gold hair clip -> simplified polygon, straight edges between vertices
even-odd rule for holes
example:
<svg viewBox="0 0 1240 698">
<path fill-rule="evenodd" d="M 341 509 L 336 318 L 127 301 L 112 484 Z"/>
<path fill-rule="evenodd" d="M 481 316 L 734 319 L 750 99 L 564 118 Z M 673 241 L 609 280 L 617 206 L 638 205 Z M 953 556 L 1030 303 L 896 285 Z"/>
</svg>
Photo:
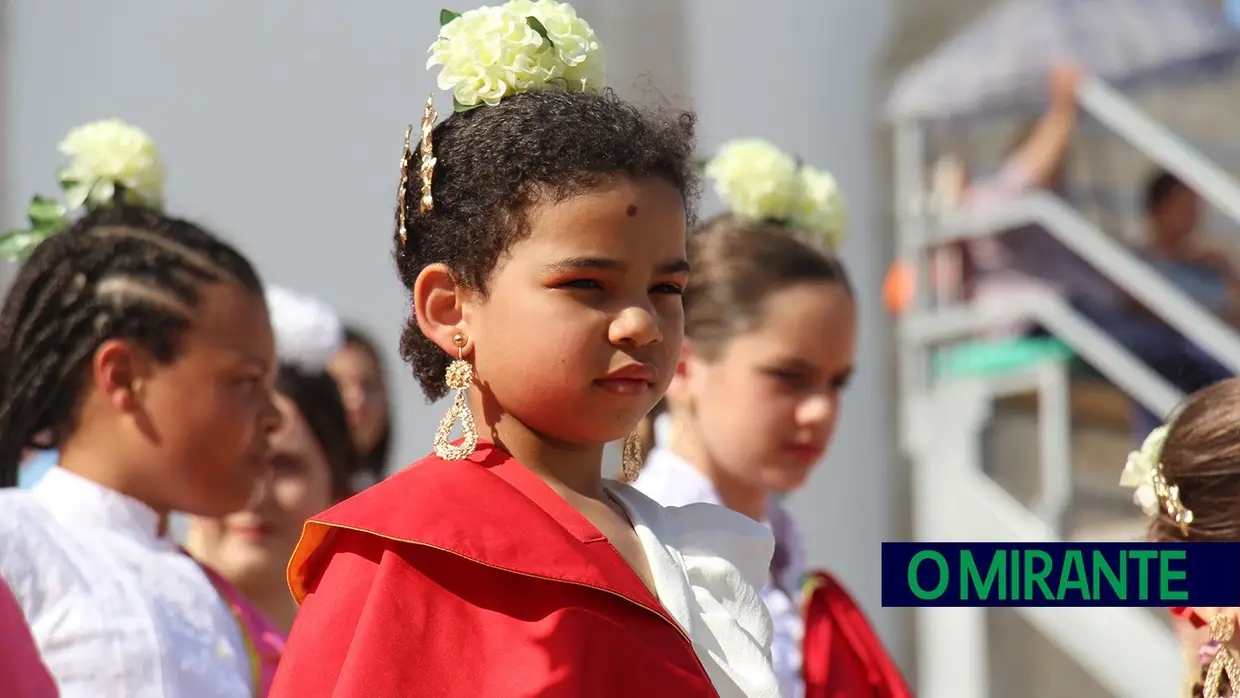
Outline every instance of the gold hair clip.
<svg viewBox="0 0 1240 698">
<path fill-rule="evenodd" d="M 419 210 L 424 213 L 433 210 L 432 182 L 434 169 L 437 161 L 433 154 L 432 133 L 437 117 L 437 112 L 434 107 L 433 94 L 428 97 L 421 125 L 421 132 L 419 145 L 420 173 L 422 189 L 422 193 Z"/>
<path fill-rule="evenodd" d="M 407 242 L 407 236 L 405 200 L 407 192 L 409 167 L 411 153 L 410 148 L 411 144 L 412 126 L 406 128 L 400 168 L 400 180 L 398 191 L 397 209 L 398 213 L 398 231 L 402 246 Z"/>
<path fill-rule="evenodd" d="M 1162 504 L 1165 512 L 1178 524 L 1182 534 L 1188 536 L 1188 526 L 1194 522 L 1193 512 L 1185 507 L 1180 498 L 1178 485 L 1171 485 L 1163 474 L 1160 462 L 1152 478 L 1152 482 L 1155 493 Z"/>
</svg>

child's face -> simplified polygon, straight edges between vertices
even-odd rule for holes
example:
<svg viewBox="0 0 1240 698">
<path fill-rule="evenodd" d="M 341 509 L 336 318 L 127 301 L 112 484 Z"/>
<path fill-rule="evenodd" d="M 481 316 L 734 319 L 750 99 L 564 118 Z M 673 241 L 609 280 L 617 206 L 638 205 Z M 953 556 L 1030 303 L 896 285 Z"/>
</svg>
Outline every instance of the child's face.
<svg viewBox="0 0 1240 698">
<path fill-rule="evenodd" d="M 355 343 L 345 345 L 332 359 L 328 365 L 328 371 L 338 383 L 357 448 L 363 455 L 372 452 L 389 428 L 388 399 L 382 374 L 377 359 L 364 347 Z"/>
<path fill-rule="evenodd" d="M 154 364 L 136 397 L 135 421 L 142 435 L 143 461 L 151 464 L 147 476 L 159 490 L 151 490 L 167 508 L 198 515 L 219 516 L 244 508 L 266 472 L 267 437 L 280 421 L 271 401 L 271 383 L 275 366 L 274 338 L 262 297 L 233 285 L 215 284 L 203 287 L 203 297 L 191 327 L 183 334 L 177 359 L 167 365 Z"/>
<path fill-rule="evenodd" d="M 773 293 L 763 304 L 760 323 L 752 330 L 731 339 L 713 363 L 694 356 L 689 345 L 681 371 L 668 394 L 674 405 L 690 405 L 690 418 L 700 443 L 718 474 L 745 488 L 771 493 L 787 492 L 802 485 L 829 445 L 837 423 L 842 392 L 853 370 L 857 329 L 855 303 L 843 285 L 814 282 L 793 285 Z"/>
<path fill-rule="evenodd" d="M 623 438 L 658 401 L 672 377 L 683 338 L 682 292 L 687 282 L 685 206 L 679 191 L 664 180 L 619 178 L 611 185 L 561 201 L 534 205 L 528 210 L 529 236 L 517 242 L 498 265 L 485 298 L 471 297 L 462 309 L 473 347 L 474 363 L 487 407 L 498 403 L 503 415 L 479 414 L 479 424 L 512 418 L 542 436 L 567 445 L 599 444 Z"/>
<path fill-rule="evenodd" d="M 248 588 L 261 585 L 283 588 L 287 563 L 298 541 L 305 521 L 333 504 L 331 470 L 327 457 L 306 420 L 293 401 L 277 393 L 273 398 L 281 416 L 280 425 L 270 437 L 270 457 L 273 468 L 273 476 L 262 497 L 251 503 L 246 509 L 222 518 L 195 517 L 191 522 L 191 551 L 200 559 L 210 564 L 227 578 Z"/>
</svg>

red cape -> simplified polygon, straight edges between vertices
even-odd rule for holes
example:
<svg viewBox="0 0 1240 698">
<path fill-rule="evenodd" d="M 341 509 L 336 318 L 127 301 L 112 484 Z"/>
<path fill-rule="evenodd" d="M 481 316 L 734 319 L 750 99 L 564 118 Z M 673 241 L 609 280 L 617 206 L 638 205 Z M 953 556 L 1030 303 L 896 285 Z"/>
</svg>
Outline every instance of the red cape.
<svg viewBox="0 0 1240 698">
<path fill-rule="evenodd" d="M 685 634 L 596 527 L 509 455 L 489 444 L 483 444 L 467 462 L 447 462 L 432 456 L 308 521 L 288 569 L 291 592 L 302 605 L 281 660 L 269 698 L 317 698 L 422 696 L 438 698 L 596 697 L 601 698 L 716 698 L 717 694 Z"/>
<path fill-rule="evenodd" d="M 818 572 L 811 576 L 807 592 L 805 637 L 803 643 L 803 662 L 806 687 L 805 698 L 909 698 L 913 695 L 860 608 L 840 583 L 829 574 Z"/>
</svg>

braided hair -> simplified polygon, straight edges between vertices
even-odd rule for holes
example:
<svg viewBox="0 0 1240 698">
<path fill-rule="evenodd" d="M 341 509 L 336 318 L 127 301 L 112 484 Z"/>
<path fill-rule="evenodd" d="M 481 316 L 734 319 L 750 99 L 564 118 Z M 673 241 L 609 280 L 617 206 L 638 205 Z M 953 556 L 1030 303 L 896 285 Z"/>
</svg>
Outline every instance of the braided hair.
<svg viewBox="0 0 1240 698">
<path fill-rule="evenodd" d="M 124 339 L 134 342 L 162 363 L 176 358 L 181 334 L 191 326 L 204 284 L 233 283 L 262 296 L 261 283 L 251 263 L 235 249 L 194 224 L 144 208 L 121 205 L 91 211 L 64 231 L 41 242 L 19 273 L 0 310 L 0 487 L 15 486 L 23 449 L 45 432 L 59 446 L 71 430 L 83 388 L 84 369 L 99 346 L 108 339 Z"/>
</svg>

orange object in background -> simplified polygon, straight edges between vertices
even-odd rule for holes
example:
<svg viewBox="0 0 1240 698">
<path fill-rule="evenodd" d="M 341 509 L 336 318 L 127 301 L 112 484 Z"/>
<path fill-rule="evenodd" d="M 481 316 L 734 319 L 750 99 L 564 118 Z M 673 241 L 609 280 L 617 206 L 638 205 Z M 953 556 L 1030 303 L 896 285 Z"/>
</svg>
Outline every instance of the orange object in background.
<svg viewBox="0 0 1240 698">
<path fill-rule="evenodd" d="M 883 285 L 883 297 L 884 305 L 888 311 L 894 315 L 900 315 L 911 306 L 916 292 L 915 283 L 915 272 L 912 266 L 903 260 L 896 260 L 889 269 Z"/>
</svg>

